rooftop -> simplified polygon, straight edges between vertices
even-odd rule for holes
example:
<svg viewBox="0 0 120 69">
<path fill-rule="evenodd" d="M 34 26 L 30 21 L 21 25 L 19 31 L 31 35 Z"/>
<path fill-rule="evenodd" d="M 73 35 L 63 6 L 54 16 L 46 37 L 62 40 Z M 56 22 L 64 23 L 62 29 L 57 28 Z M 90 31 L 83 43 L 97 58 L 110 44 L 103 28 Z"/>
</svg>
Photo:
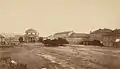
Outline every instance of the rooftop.
<svg viewBox="0 0 120 69">
<path fill-rule="evenodd" d="M 120 34 L 120 29 L 116 29 L 111 32 L 113 33 Z"/>
<path fill-rule="evenodd" d="M 26 30 L 25 33 L 37 33 L 37 31 L 31 28 L 31 29 Z"/>
<path fill-rule="evenodd" d="M 70 37 L 74 38 L 78 38 L 89 37 L 89 34 L 83 33 L 72 33 Z"/>
<path fill-rule="evenodd" d="M 103 29 L 99 29 L 92 32 L 91 33 L 91 34 L 95 34 L 104 33 L 108 33 L 113 31 L 110 29 L 105 28 Z"/>
<path fill-rule="evenodd" d="M 56 33 L 54 35 L 66 34 L 70 34 L 69 33 L 74 31 L 66 31 L 62 32 Z"/>
</svg>

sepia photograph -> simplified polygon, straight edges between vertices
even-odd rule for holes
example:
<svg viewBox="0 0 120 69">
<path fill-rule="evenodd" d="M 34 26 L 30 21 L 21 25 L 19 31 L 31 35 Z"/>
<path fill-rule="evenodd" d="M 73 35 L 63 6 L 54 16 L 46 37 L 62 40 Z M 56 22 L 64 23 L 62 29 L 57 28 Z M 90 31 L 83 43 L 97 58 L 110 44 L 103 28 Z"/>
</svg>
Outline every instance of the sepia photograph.
<svg viewBox="0 0 120 69">
<path fill-rule="evenodd" d="M 0 69 L 120 69 L 120 0 L 0 0 Z"/>
</svg>

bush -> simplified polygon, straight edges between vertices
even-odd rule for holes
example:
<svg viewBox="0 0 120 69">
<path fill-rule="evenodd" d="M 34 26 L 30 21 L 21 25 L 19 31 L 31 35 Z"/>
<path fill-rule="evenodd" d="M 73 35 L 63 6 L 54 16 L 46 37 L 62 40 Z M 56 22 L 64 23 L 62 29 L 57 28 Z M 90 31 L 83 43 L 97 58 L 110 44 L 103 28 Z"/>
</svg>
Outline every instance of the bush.
<svg viewBox="0 0 120 69">
<path fill-rule="evenodd" d="M 48 39 L 47 40 L 43 40 L 42 43 L 45 44 L 50 44 L 50 41 L 52 40 Z"/>
<path fill-rule="evenodd" d="M 70 43 L 65 39 L 59 38 L 58 39 L 50 40 L 51 39 L 43 40 L 43 43 L 47 46 L 57 46 L 66 44 Z"/>
<path fill-rule="evenodd" d="M 98 40 L 95 40 L 91 41 L 83 41 L 78 44 L 85 45 L 90 45 L 99 46 L 103 46 L 103 44 Z"/>
<path fill-rule="evenodd" d="M 38 39 L 39 42 L 43 42 L 43 37 L 39 37 L 39 41 Z"/>
<path fill-rule="evenodd" d="M 58 38 L 58 43 L 61 45 L 70 43 L 65 39 L 61 38 L 60 38 Z"/>
<path fill-rule="evenodd" d="M 20 43 L 24 42 L 23 39 L 23 37 L 19 37 L 19 41 Z"/>
<path fill-rule="evenodd" d="M 93 40 L 93 45 L 102 46 L 104 45 L 98 40 Z"/>
</svg>

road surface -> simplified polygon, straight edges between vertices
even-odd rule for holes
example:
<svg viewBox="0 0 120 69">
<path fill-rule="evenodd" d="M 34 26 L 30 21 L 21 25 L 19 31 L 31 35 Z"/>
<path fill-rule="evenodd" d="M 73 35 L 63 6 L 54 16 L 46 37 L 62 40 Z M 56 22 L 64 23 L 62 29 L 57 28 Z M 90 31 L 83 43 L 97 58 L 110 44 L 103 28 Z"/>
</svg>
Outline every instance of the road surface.
<svg viewBox="0 0 120 69">
<path fill-rule="evenodd" d="M 10 56 L 14 61 L 26 64 L 28 65 L 28 69 L 42 69 L 42 67 L 48 69 L 120 69 L 120 51 L 119 49 L 111 48 L 98 47 L 92 46 L 83 46 L 79 45 L 75 46 L 73 45 L 69 45 L 65 47 L 45 47 L 40 44 L 24 44 L 23 47 L 10 48 L 6 49 L 0 49 L 0 56 Z"/>
</svg>

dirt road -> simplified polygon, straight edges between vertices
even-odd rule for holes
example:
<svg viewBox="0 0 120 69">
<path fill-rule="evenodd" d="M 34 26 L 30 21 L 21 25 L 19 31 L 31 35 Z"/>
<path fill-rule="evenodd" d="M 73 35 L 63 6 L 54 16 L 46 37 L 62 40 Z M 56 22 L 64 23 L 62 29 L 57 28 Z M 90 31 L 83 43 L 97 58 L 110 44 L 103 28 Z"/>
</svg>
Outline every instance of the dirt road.
<svg viewBox="0 0 120 69">
<path fill-rule="evenodd" d="M 28 69 L 41 69 L 41 67 L 44 67 L 48 69 L 120 69 L 120 50 L 118 49 L 106 48 L 90 46 L 89 47 L 87 46 L 71 46 L 71 45 L 64 47 L 43 47 L 42 45 L 38 44 L 26 44 L 21 48 L 11 48 L 2 50 L 1 48 L 0 52 L 0 56 L 8 55 L 12 57 L 12 59 L 18 62 L 25 63 L 23 64 L 28 64 Z"/>
</svg>

